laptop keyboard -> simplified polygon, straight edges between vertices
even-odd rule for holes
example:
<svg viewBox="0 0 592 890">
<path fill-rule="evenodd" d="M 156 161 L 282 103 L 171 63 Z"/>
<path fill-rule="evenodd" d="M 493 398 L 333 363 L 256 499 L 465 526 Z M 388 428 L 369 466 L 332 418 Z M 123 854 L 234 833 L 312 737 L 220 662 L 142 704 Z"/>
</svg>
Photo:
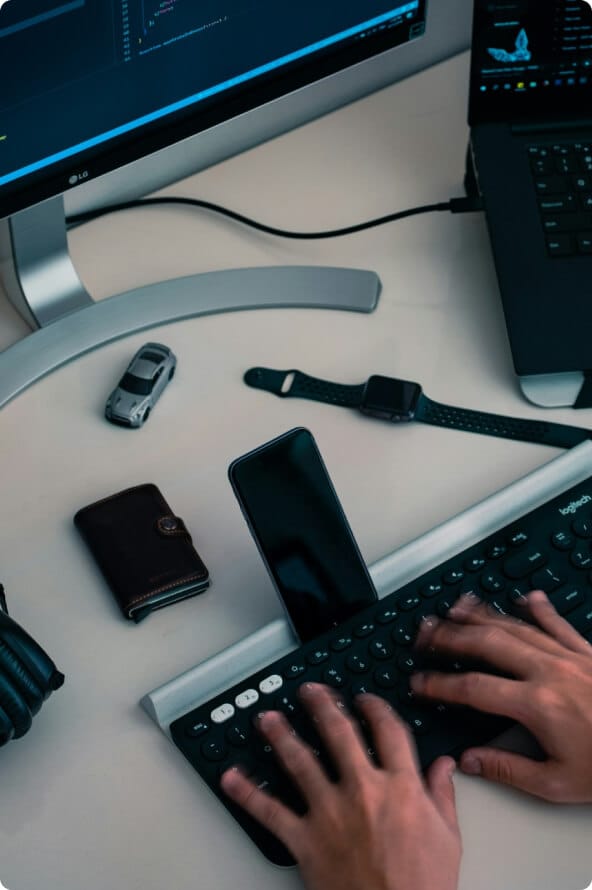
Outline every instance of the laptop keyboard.
<svg viewBox="0 0 592 890">
<path fill-rule="evenodd" d="M 528 152 L 549 257 L 560 257 L 592 255 L 592 143 L 580 142 L 570 143 L 529 145 Z"/>
<path fill-rule="evenodd" d="M 452 706 L 416 700 L 409 685 L 409 676 L 428 661 L 412 647 L 417 629 L 424 617 L 435 613 L 443 618 L 461 593 L 472 590 L 502 614 L 520 614 L 518 603 L 533 587 L 545 589 L 558 611 L 585 637 L 592 642 L 592 479 L 588 479 L 371 605 L 335 629 L 298 648 L 171 723 L 173 741 L 219 799 L 271 861 L 281 866 L 294 863 L 284 846 L 227 799 L 218 786 L 221 775 L 230 765 L 240 765 L 261 787 L 303 812 L 303 802 L 275 761 L 273 752 L 254 727 L 254 718 L 262 709 L 278 709 L 284 712 L 299 734 L 308 742 L 331 773 L 332 767 L 312 724 L 300 708 L 296 690 L 304 682 L 322 682 L 335 688 L 349 706 L 360 692 L 374 692 L 387 699 L 408 723 L 414 734 L 420 762 L 424 770 L 439 754 L 457 755 L 470 745 L 486 743 L 511 725 L 508 720 Z M 458 673 L 476 665 L 448 661 L 435 665 Z M 366 740 L 372 757 L 370 738 Z"/>
</svg>

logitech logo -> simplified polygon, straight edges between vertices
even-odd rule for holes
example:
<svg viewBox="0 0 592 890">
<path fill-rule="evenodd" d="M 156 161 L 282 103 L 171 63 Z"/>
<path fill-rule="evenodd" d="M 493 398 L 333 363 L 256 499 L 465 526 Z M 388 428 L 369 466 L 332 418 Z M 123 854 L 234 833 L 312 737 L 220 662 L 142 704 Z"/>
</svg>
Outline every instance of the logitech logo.
<svg viewBox="0 0 592 890">
<path fill-rule="evenodd" d="M 559 508 L 560 514 L 564 516 L 572 514 L 575 514 L 577 510 L 588 503 L 592 501 L 592 496 L 585 494 L 577 501 L 572 501 L 567 507 Z"/>
</svg>

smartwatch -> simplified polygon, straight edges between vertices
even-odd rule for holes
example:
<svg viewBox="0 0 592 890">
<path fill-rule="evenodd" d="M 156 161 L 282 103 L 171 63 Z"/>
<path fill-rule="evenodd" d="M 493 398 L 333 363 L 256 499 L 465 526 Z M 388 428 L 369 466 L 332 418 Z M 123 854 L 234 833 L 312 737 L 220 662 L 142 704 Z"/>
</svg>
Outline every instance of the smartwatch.
<svg viewBox="0 0 592 890">
<path fill-rule="evenodd" d="M 578 427 L 535 420 L 527 420 L 450 406 L 428 399 L 418 383 L 373 374 L 365 383 L 354 385 L 339 384 L 310 376 L 298 370 L 283 371 L 259 367 L 254 367 L 245 372 L 244 381 L 248 386 L 273 393 L 281 397 L 299 397 L 358 410 L 365 415 L 393 423 L 417 421 L 447 428 L 564 448 L 570 448 L 592 437 L 592 430 Z"/>
</svg>

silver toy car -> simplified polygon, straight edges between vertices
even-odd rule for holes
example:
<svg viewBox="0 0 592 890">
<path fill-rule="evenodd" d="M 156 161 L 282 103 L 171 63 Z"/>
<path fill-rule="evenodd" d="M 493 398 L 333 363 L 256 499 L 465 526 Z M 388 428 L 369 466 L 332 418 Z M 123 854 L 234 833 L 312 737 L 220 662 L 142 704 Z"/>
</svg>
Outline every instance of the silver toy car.
<svg viewBox="0 0 592 890">
<path fill-rule="evenodd" d="M 172 351 L 163 344 L 149 342 L 142 346 L 134 356 L 115 390 L 110 394 L 105 407 L 105 417 L 114 424 L 139 428 L 148 418 L 152 409 L 168 383 L 174 376 L 177 360 Z"/>
</svg>

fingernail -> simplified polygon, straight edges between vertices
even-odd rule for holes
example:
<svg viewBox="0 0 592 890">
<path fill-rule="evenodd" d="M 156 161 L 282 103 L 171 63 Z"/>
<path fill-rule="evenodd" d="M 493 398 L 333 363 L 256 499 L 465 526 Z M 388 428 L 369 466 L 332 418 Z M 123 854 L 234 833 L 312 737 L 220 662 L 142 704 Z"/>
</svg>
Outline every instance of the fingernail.
<svg viewBox="0 0 592 890">
<path fill-rule="evenodd" d="M 464 592 L 459 599 L 448 611 L 448 615 L 451 616 L 465 612 L 474 607 L 481 602 L 480 598 L 472 591 Z"/>
<path fill-rule="evenodd" d="M 548 598 L 545 593 L 541 590 L 535 590 L 527 595 L 527 601 L 536 603 L 540 601 L 540 603 L 548 601 Z"/>
<path fill-rule="evenodd" d="M 301 685 L 299 689 L 299 694 L 305 696 L 314 695 L 321 688 L 320 684 L 310 683 L 306 683 Z"/>
<path fill-rule="evenodd" d="M 480 775 L 482 771 L 482 763 L 475 755 L 468 755 L 462 757 L 460 765 L 463 772 L 472 775 Z"/>
<path fill-rule="evenodd" d="M 414 692 L 418 692 L 422 691 L 425 686 L 425 674 L 420 672 L 413 674 L 410 678 L 409 683 L 411 687 Z"/>
</svg>

